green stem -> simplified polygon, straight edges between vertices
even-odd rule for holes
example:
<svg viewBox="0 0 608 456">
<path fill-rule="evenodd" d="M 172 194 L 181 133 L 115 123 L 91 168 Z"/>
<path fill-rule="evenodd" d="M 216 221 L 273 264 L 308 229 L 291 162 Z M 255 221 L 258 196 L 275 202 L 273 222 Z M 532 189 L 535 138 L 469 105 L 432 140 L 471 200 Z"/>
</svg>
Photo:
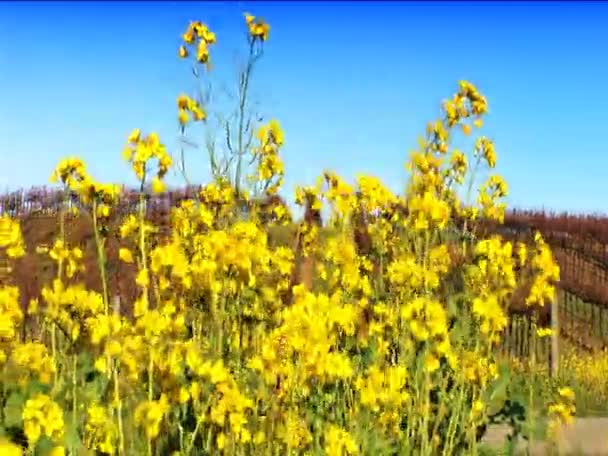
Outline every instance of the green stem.
<svg viewBox="0 0 608 456">
<path fill-rule="evenodd" d="M 239 112 L 238 135 L 237 141 L 238 145 L 237 156 L 238 154 L 235 176 L 235 186 L 236 196 L 240 197 L 240 184 L 241 176 L 242 158 L 245 152 L 243 150 L 244 122 L 248 88 L 255 58 L 254 48 L 255 40 L 251 39 L 249 50 L 249 56 L 246 68 L 241 77 L 239 88 Z"/>
<path fill-rule="evenodd" d="M 104 243 L 99 233 L 99 225 L 97 215 L 97 202 L 93 201 L 93 214 L 94 235 L 97 251 L 98 268 L 99 268 L 102 284 L 104 307 L 105 314 L 108 315 L 109 309 L 109 300 L 108 289 L 105 266 L 106 262 L 104 248 Z"/>
<path fill-rule="evenodd" d="M 140 184 L 139 205 L 139 244 L 141 259 L 142 268 L 149 274 L 147 270 L 146 246 L 145 229 L 145 196 L 143 190 L 146 176 L 145 171 Z M 143 292 L 146 300 L 149 298 L 148 285 L 143 287 Z"/>
<path fill-rule="evenodd" d="M 148 400 L 151 401 L 153 400 L 153 387 L 154 365 L 154 361 L 153 357 L 152 348 L 150 348 L 150 356 L 148 370 Z M 152 456 L 152 441 L 149 437 L 147 440 L 147 446 L 148 456 Z"/>
<path fill-rule="evenodd" d="M 197 420 L 197 422 L 194 430 L 191 436 L 190 442 L 186 450 L 185 455 L 190 455 L 193 449 L 194 445 L 196 439 L 202 423 L 203 419 L 204 418 L 200 417 Z"/>
<path fill-rule="evenodd" d="M 57 336 L 56 323 L 53 321 L 51 324 L 51 345 L 53 361 L 57 363 Z M 65 231 L 65 204 L 61 206 L 60 215 L 60 221 L 59 225 L 60 232 L 59 236 L 64 248 L 66 248 Z M 62 280 L 63 274 L 63 257 L 59 256 L 58 262 L 57 279 Z M 58 383 L 58 376 L 59 374 L 58 369 L 55 369 L 54 374 L 53 391 Z"/>
<path fill-rule="evenodd" d="M 122 401 L 120 397 L 120 392 L 119 387 L 117 366 L 115 365 L 113 370 L 114 384 L 114 388 L 115 400 L 117 404 L 117 418 L 119 433 L 119 455 L 125 455 L 125 449 L 124 430 L 122 416 Z"/>
<path fill-rule="evenodd" d="M 72 358 L 72 419 L 73 431 L 77 433 L 77 426 L 78 422 L 77 417 L 78 406 L 77 399 L 77 356 L 75 353 Z M 76 452 L 73 443 L 71 453 L 76 455 Z"/>
</svg>

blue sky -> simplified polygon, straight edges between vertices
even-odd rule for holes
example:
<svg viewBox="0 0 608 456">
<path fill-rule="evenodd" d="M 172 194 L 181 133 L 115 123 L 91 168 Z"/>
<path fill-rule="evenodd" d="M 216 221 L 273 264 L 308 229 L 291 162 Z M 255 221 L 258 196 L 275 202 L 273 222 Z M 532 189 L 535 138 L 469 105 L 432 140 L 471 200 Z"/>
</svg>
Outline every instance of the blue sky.
<svg viewBox="0 0 608 456">
<path fill-rule="evenodd" d="M 310 183 L 326 167 L 348 178 L 363 171 L 380 177 L 397 192 L 407 178 L 402 164 L 429 120 L 436 118 L 440 102 L 453 94 L 459 79 L 471 80 L 487 96 L 491 111 L 482 133 L 495 140 L 499 157 L 498 169 L 510 183 L 510 206 L 582 211 L 607 211 L 608 146 L 605 139 L 608 99 L 606 76 L 608 69 L 608 3 L 540 3 L 274 2 L 174 2 L 170 3 L 120 2 L 1 2 L 0 7 L 0 185 L 2 189 L 44 184 L 57 160 L 66 155 L 81 155 L 99 180 L 133 183 L 129 170 L 119 157 L 127 134 L 134 128 L 158 132 L 171 151 L 177 144 L 175 96 L 193 86 L 187 65 L 175 56 L 182 32 L 190 20 L 201 20 L 217 33 L 218 43 L 212 50 L 215 80 L 234 85 L 234 51 L 243 48 L 243 10 L 265 17 L 271 25 L 270 39 L 253 81 L 254 93 L 266 116 L 279 118 L 286 135 L 285 157 L 288 190 L 296 183 Z M 195 180 L 207 179 L 204 151 L 189 151 L 186 157 Z"/>
</svg>

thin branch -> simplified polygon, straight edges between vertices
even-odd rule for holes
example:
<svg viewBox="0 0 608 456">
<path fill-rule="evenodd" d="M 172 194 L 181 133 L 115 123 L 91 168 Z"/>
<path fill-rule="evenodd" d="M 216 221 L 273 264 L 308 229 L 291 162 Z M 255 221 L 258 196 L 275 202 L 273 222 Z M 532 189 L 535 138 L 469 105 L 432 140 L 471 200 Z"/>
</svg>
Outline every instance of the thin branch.
<svg viewBox="0 0 608 456">
<path fill-rule="evenodd" d="M 228 121 L 225 122 L 225 123 L 226 143 L 229 150 L 233 155 L 234 153 L 234 151 L 231 142 L 230 136 L 231 134 L 230 129 L 230 125 Z"/>
</svg>

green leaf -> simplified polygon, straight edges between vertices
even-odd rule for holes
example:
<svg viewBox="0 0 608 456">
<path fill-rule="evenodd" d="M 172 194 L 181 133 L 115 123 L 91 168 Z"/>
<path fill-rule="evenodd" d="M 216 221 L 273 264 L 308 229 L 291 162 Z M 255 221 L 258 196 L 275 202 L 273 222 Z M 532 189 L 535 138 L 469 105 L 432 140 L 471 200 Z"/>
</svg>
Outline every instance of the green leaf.
<svg viewBox="0 0 608 456">
<path fill-rule="evenodd" d="M 5 428 L 14 427 L 20 428 L 23 424 L 22 415 L 26 399 L 24 394 L 18 391 L 13 391 L 9 396 L 4 407 L 4 424 Z"/>
<path fill-rule="evenodd" d="M 44 456 L 48 455 L 51 451 L 56 445 L 47 437 L 43 436 L 38 442 L 36 445 L 36 449 L 35 454 Z"/>
<path fill-rule="evenodd" d="M 27 385 L 26 390 L 27 398 L 39 393 L 44 394 L 48 394 L 50 389 L 49 385 L 42 383 L 37 380 L 30 380 Z"/>
<path fill-rule="evenodd" d="M 68 449 L 74 449 L 76 450 L 74 454 L 78 454 L 78 449 L 82 447 L 82 442 L 78 430 L 78 419 L 76 423 L 73 422 L 73 413 L 66 414 L 65 433 L 65 444 Z"/>
<path fill-rule="evenodd" d="M 488 389 L 486 393 L 486 397 L 485 401 L 488 405 L 488 412 L 490 416 L 494 415 L 500 412 L 509 396 L 508 392 L 511 381 L 511 373 L 507 365 L 501 365 L 499 368 L 499 376 Z"/>
</svg>

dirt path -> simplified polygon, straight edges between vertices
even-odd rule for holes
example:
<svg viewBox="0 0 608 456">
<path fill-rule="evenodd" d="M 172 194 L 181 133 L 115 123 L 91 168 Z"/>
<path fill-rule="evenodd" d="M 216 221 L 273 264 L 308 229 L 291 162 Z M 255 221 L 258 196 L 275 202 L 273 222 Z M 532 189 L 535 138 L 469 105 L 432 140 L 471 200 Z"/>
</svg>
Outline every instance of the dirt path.
<svg viewBox="0 0 608 456">
<path fill-rule="evenodd" d="M 604 455 L 608 456 L 608 417 L 601 417 L 599 418 L 590 417 L 586 418 L 576 418 L 572 424 L 562 428 L 559 443 L 559 454 L 564 455 L 579 455 L 600 456 Z M 505 426 L 492 426 L 488 431 L 484 439 L 485 443 L 492 448 L 499 450 L 503 448 L 505 438 L 508 433 L 508 428 Z M 530 455 L 544 455 L 549 454 L 550 448 L 547 442 L 542 442 L 533 442 L 530 451 Z M 517 449 L 518 453 L 524 452 L 526 448 L 526 442 L 519 442 Z"/>
</svg>

